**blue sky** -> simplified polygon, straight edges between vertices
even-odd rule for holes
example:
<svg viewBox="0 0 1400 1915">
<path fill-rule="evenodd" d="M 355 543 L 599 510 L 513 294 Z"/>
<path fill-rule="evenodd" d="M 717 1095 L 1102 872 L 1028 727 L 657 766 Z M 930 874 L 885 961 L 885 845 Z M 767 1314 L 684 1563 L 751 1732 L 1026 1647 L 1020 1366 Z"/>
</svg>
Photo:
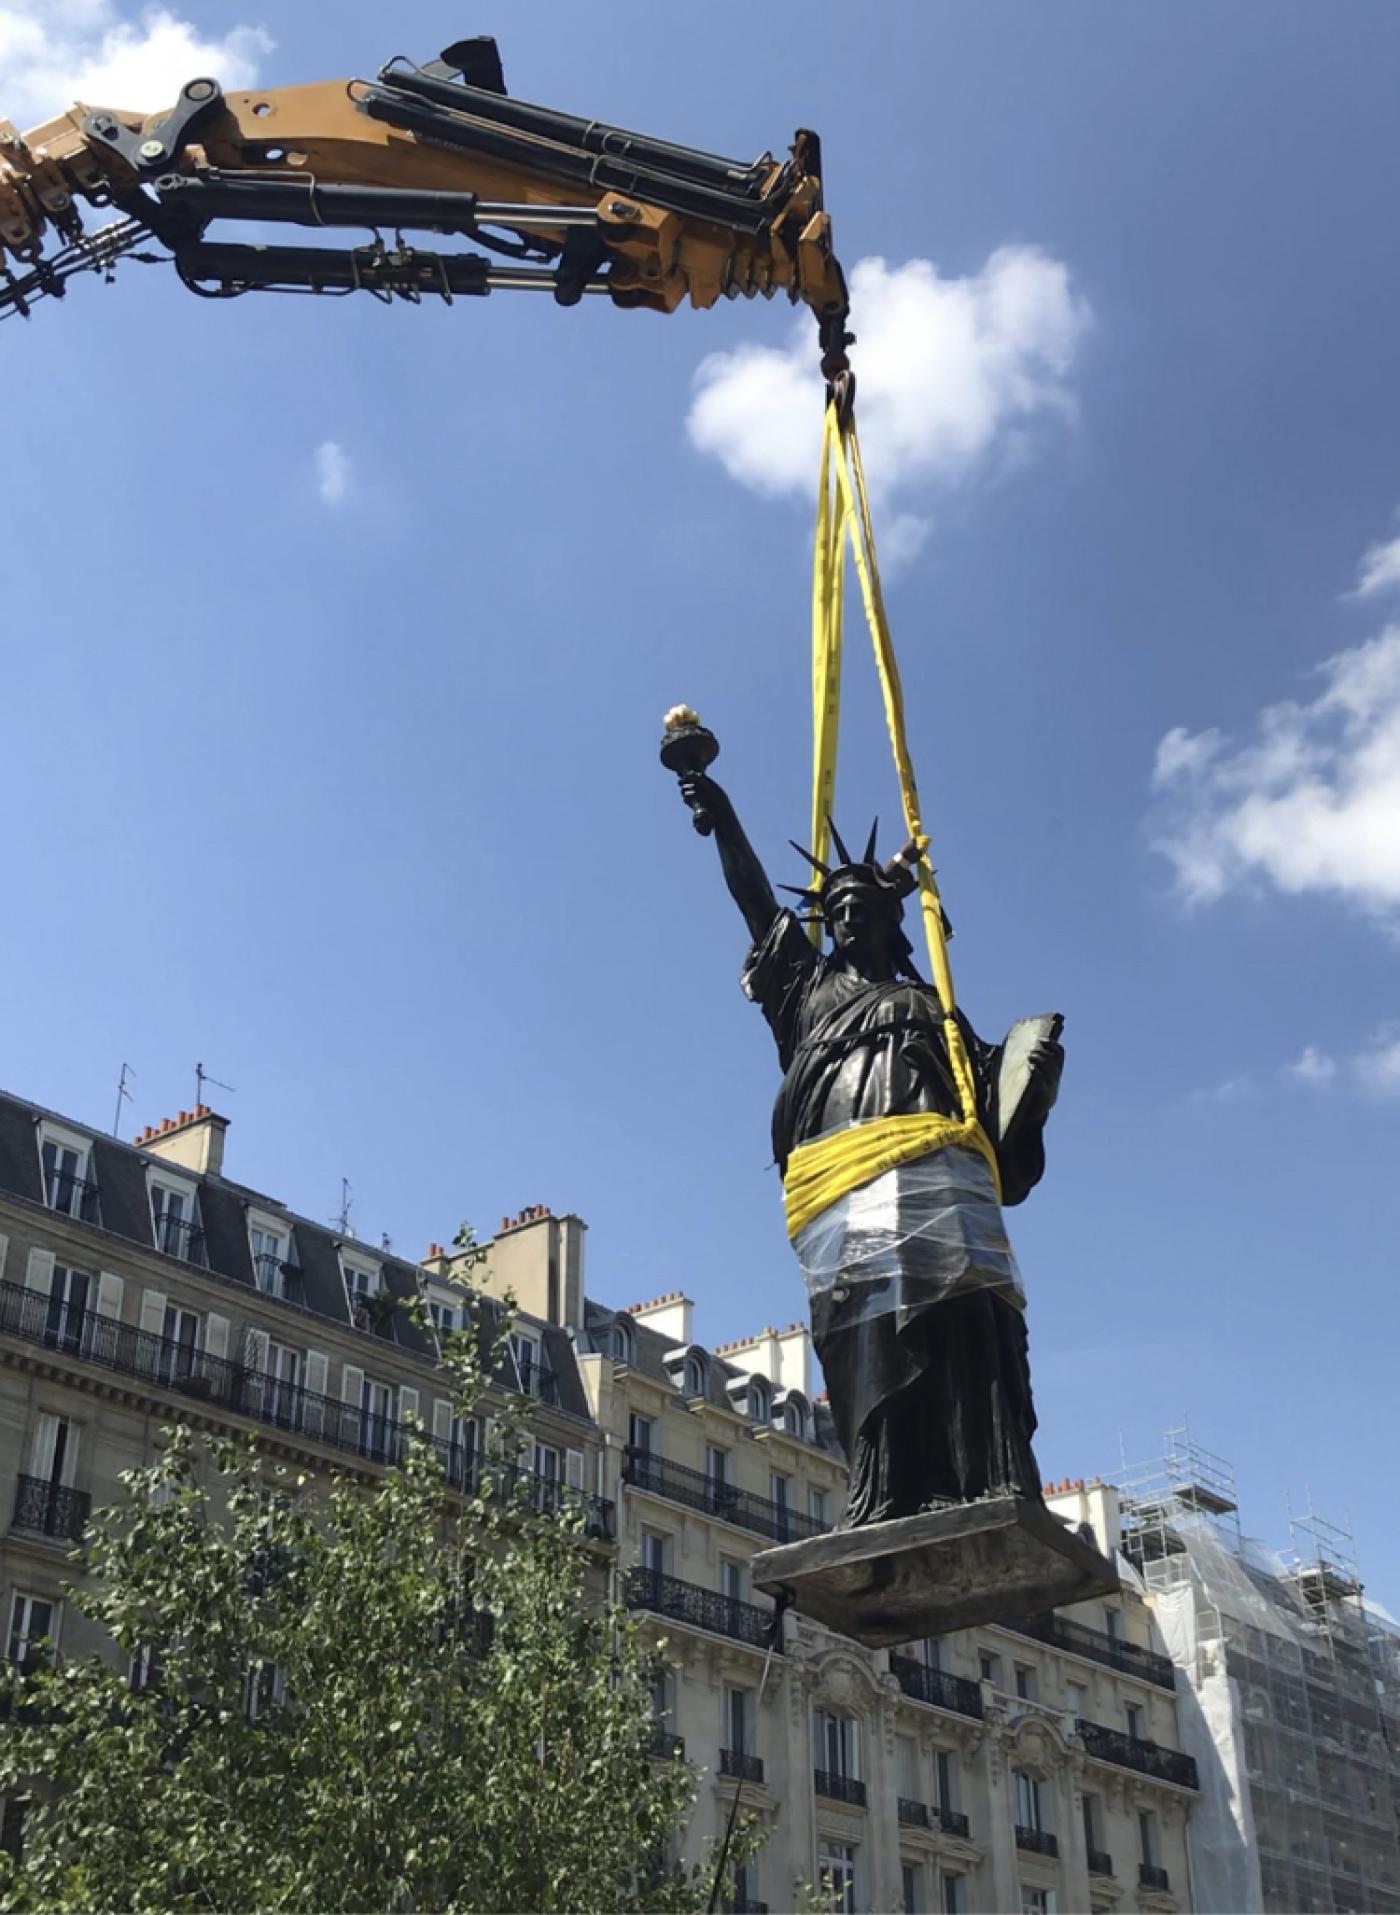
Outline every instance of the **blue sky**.
<svg viewBox="0 0 1400 1915">
<path fill-rule="evenodd" d="M 131 25 L 109 0 L 0 10 L 0 110 L 30 121 L 44 89 L 118 62 L 216 52 L 271 84 L 357 73 L 494 25 L 515 93 L 743 156 L 819 129 L 840 256 L 868 267 L 862 412 L 882 521 L 901 557 L 888 589 L 963 1004 L 984 1035 L 1051 1006 L 1065 1012 L 1068 1063 L 1045 1183 L 1011 1219 L 1027 1285 L 1045 1473 L 1109 1473 L 1181 1419 L 1238 1467 L 1248 1527 L 1279 1540 L 1288 1494 L 1353 1523 L 1369 1587 L 1394 1608 L 1400 1592 L 1393 1472 L 1399 1103 L 1400 727 L 1400 395 L 1393 204 L 1400 15 L 1372 5 L 807 7 L 801 20 L 749 8 L 512 6 L 498 22 L 408 0 L 386 30 L 381 9 L 201 4 Z M 447 311 L 269 298 L 198 304 L 169 275 L 135 265 L 1 331 L 10 458 L 0 771 L 7 789 L 4 1083 L 92 1123 L 109 1123 L 121 1062 L 136 1072 L 126 1134 L 191 1102 L 195 1060 L 232 1086 L 230 1173 L 329 1218 L 349 1177 L 359 1231 L 414 1255 L 469 1215 L 483 1232 L 526 1202 L 576 1209 L 590 1221 L 590 1289 L 614 1304 L 685 1287 L 712 1343 L 803 1312 L 766 1140 L 776 1067 L 766 1030 L 737 989 L 743 930 L 655 755 L 661 711 L 694 702 L 723 741 L 719 770 L 776 878 L 794 881 L 808 802 L 809 413 L 787 308 L 739 305 L 667 319 L 504 296 Z M 896 798 L 862 642 L 853 644 L 838 820 L 895 819 Z"/>
</svg>

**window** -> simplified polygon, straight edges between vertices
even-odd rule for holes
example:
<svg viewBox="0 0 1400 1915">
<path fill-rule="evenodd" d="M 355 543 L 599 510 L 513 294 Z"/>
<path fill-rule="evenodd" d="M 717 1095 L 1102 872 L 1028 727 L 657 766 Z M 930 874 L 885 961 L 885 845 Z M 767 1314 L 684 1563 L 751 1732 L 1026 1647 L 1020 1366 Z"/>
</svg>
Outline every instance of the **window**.
<svg viewBox="0 0 1400 1915">
<path fill-rule="evenodd" d="M 1121 1641 L 1123 1637 L 1122 1612 L 1117 1607 L 1105 1606 L 1105 1622 L 1106 1632 L 1113 1641 Z"/>
<path fill-rule="evenodd" d="M 648 1455 L 655 1453 L 655 1421 L 632 1411 L 629 1415 L 629 1427 L 628 1438 L 629 1446 L 635 1451 Z"/>
<path fill-rule="evenodd" d="M 1037 1697 L 1036 1670 L 1030 1665 L 1015 1664 L 1015 1692 L 1018 1698 L 1029 1701 L 1035 1701 Z"/>
<path fill-rule="evenodd" d="M 370 1300 L 377 1298 L 381 1289 L 379 1273 L 349 1264 L 342 1259 L 342 1271 L 350 1317 L 357 1328 L 370 1329 L 372 1325 L 367 1306 Z"/>
<path fill-rule="evenodd" d="M 1087 1686 L 1081 1682 L 1066 1681 L 1066 1704 L 1069 1714 L 1077 1721 L 1088 1719 L 1089 1714 Z"/>
<path fill-rule="evenodd" d="M 1082 1798 L 1083 1825 L 1086 1847 L 1091 1853 L 1102 1850 L 1103 1816 L 1101 1799 L 1097 1794 L 1086 1792 Z"/>
<path fill-rule="evenodd" d="M 956 1757 L 951 1751 L 939 1750 L 936 1754 L 937 1798 L 939 1809 L 953 1813 L 957 1810 Z"/>
<path fill-rule="evenodd" d="M 456 1307 L 429 1300 L 428 1309 L 430 1319 L 439 1337 L 446 1337 L 458 1328 L 458 1312 Z"/>
<path fill-rule="evenodd" d="M 37 1415 L 31 1444 L 27 1480 L 21 1480 L 13 1519 L 14 1527 L 47 1536 L 79 1539 L 85 1514 L 69 1492 L 74 1480 L 79 1431 L 69 1420 L 44 1411 Z"/>
<path fill-rule="evenodd" d="M 266 1228 L 254 1226 L 250 1227 L 249 1236 L 257 1287 L 264 1294 L 278 1298 L 286 1297 L 286 1273 L 284 1267 L 286 1256 L 286 1240 L 282 1234 Z"/>
<path fill-rule="evenodd" d="M 738 1755 L 749 1753 L 749 1741 L 751 1710 L 751 1696 L 746 1689 L 726 1686 L 724 1698 L 723 1747 Z"/>
<path fill-rule="evenodd" d="M 299 1427 L 300 1389 L 302 1382 L 302 1355 L 291 1348 L 270 1342 L 267 1347 L 266 1370 L 267 1382 L 264 1387 L 264 1412 L 270 1420 L 284 1428 L 293 1429 Z"/>
<path fill-rule="evenodd" d="M 743 1863 L 732 1865 L 730 1873 L 732 1896 L 732 1906 L 736 1911 L 753 1907 L 759 1902 L 759 1889 L 755 1860 L 751 1857 Z"/>
<path fill-rule="evenodd" d="M 720 1573 L 719 1584 L 721 1592 L 727 1599 L 737 1601 L 746 1601 L 745 1565 L 740 1561 L 722 1556 L 720 1560 Z"/>
<path fill-rule="evenodd" d="M 95 1185 L 87 1181 L 88 1153 L 86 1146 L 78 1147 L 50 1136 L 42 1142 L 41 1153 L 46 1201 L 49 1207 L 61 1214 L 91 1222 L 97 1222 Z"/>
<path fill-rule="evenodd" d="M 792 1478 L 788 1475 L 775 1471 L 770 1473 L 770 1500 L 774 1506 L 775 1536 L 780 1541 L 790 1540 L 790 1523 Z"/>
<path fill-rule="evenodd" d="M 532 1488 L 534 1506 L 541 1511 L 552 1513 L 560 1507 L 563 1476 L 561 1452 L 553 1446 L 536 1442 L 533 1449 L 533 1468 L 534 1482 Z"/>
<path fill-rule="evenodd" d="M 1141 1862 L 1149 1868 L 1160 1867 L 1160 1852 L 1158 1838 L 1156 1815 L 1154 1811 L 1145 1810 L 1138 1813 L 1138 1825 Z"/>
<path fill-rule="evenodd" d="M 789 1398 L 784 1404 L 782 1422 L 784 1432 L 800 1439 L 805 1436 L 805 1421 L 801 1404 Z"/>
<path fill-rule="evenodd" d="M 167 1303 L 162 1320 L 162 1345 L 159 1367 L 160 1381 L 176 1383 L 191 1377 L 196 1371 L 200 1339 L 200 1319 L 196 1314 L 172 1303 Z"/>
<path fill-rule="evenodd" d="M 1053 1890 L 1035 1885 L 1021 1884 L 1021 1903 L 1022 1915 L 1055 1915 L 1055 1899 Z"/>
<path fill-rule="evenodd" d="M 830 1775 L 849 1780 L 859 1780 L 859 1724 L 851 1718 L 819 1709 L 814 1712 L 814 1740 L 817 1758 L 816 1766 Z"/>
<path fill-rule="evenodd" d="M 194 1193 L 182 1187 L 153 1182 L 150 1189 L 155 1247 L 163 1253 L 186 1261 L 202 1263 L 202 1235 L 196 1228 Z"/>
<path fill-rule="evenodd" d="M 923 1915 L 926 1905 L 924 1898 L 924 1871 L 921 1865 L 906 1862 L 901 1864 L 902 1888 L 902 1906 L 907 1915 Z"/>
<path fill-rule="evenodd" d="M 392 1427 L 392 1391 L 390 1386 L 376 1382 L 366 1376 L 361 1385 L 360 1449 L 367 1455 L 379 1460 L 387 1460 L 389 1456 Z"/>
<path fill-rule="evenodd" d="M 771 1387 L 766 1377 L 755 1375 L 749 1379 L 748 1400 L 748 1413 L 753 1420 L 765 1426 L 771 1422 L 772 1410 L 772 1396 Z"/>
<path fill-rule="evenodd" d="M 138 1649 L 131 1659 L 128 1679 L 130 1689 L 138 1692 L 146 1690 L 159 1680 L 161 1661 L 158 1651 L 151 1645 L 147 1644 Z"/>
<path fill-rule="evenodd" d="M 707 1444 L 704 1457 L 707 1498 L 708 1505 L 714 1512 L 722 1515 L 732 1507 L 729 1492 L 729 1451 Z"/>
<path fill-rule="evenodd" d="M 856 1845 L 823 1838 L 818 1857 L 819 1877 L 830 1892 L 835 1908 L 843 1915 L 853 1915 L 857 1907 L 856 1894 Z"/>
<path fill-rule="evenodd" d="M 45 1320 L 44 1341 L 51 1347 L 77 1353 L 82 1348 L 92 1282 L 87 1274 L 55 1265 Z"/>
<path fill-rule="evenodd" d="M 669 1566 L 669 1538 L 662 1533 L 643 1528 L 640 1539 L 641 1564 L 645 1570 L 658 1575 L 667 1574 Z"/>
<path fill-rule="evenodd" d="M 1140 1704 L 1128 1703 L 1124 1705 L 1124 1718 L 1127 1735 L 1136 1740 L 1145 1740 L 1144 1712 Z"/>
<path fill-rule="evenodd" d="M 965 1904 L 963 1887 L 964 1877 L 958 1873 L 944 1872 L 942 1879 L 942 1907 L 945 1915 L 963 1915 Z"/>
<path fill-rule="evenodd" d="M 936 1671 L 941 1669 L 941 1651 L 939 1638 L 924 1638 L 918 1646 L 919 1656 L 925 1668 Z"/>
<path fill-rule="evenodd" d="M 896 1774 L 898 1795 L 908 1801 L 922 1801 L 922 1796 L 919 1782 L 917 1745 L 912 1738 L 900 1735 L 896 1740 Z"/>
<path fill-rule="evenodd" d="M 540 1362 L 540 1344 L 536 1338 L 526 1333 L 517 1331 L 510 1335 L 510 1346 L 516 1369 L 521 1392 L 528 1395 L 535 1393 Z"/>
<path fill-rule="evenodd" d="M 1046 1831 L 1042 1818 L 1042 1794 L 1039 1779 L 1019 1771 L 1013 1773 L 1015 1796 L 1015 1814 L 1017 1827 L 1036 1832 Z"/>
<path fill-rule="evenodd" d="M 706 1395 L 706 1366 L 703 1356 L 698 1353 L 689 1353 L 685 1356 L 682 1368 L 682 1391 L 688 1397 L 700 1397 Z"/>
<path fill-rule="evenodd" d="M 808 1518 L 823 1531 L 830 1527 L 830 1517 L 829 1513 L 830 1495 L 826 1489 L 813 1486 L 808 1488 Z"/>
<path fill-rule="evenodd" d="M 244 1707 L 249 1720 L 257 1721 L 285 1701 L 285 1683 L 280 1668 L 273 1662 L 258 1662 L 249 1671 L 245 1691 Z"/>
<path fill-rule="evenodd" d="M 57 1645 L 58 1622 L 58 1605 L 49 1599 L 22 1592 L 16 1592 L 12 1606 L 9 1645 L 9 1661 L 21 1673 L 42 1655 L 48 1656 Z M 47 1644 L 47 1649 L 41 1649 L 40 1644 Z"/>
<path fill-rule="evenodd" d="M 993 1653 L 982 1651 L 979 1656 L 980 1679 L 991 1683 L 995 1688 L 1000 1688 L 1001 1676 L 1000 1658 Z"/>
<path fill-rule="evenodd" d="M 635 1327 L 629 1317 L 616 1317 L 612 1323 L 609 1341 L 610 1353 L 614 1360 L 626 1364 L 631 1364 L 635 1357 Z"/>
</svg>

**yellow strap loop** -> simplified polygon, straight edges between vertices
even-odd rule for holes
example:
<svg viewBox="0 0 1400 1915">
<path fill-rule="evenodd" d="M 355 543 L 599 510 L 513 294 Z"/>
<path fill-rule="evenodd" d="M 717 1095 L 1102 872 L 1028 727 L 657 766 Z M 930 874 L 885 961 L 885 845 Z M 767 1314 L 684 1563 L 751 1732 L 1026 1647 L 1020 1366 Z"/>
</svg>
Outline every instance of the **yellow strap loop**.
<svg viewBox="0 0 1400 1915">
<path fill-rule="evenodd" d="M 876 1120 L 799 1147 L 790 1160 L 785 1184 L 790 1235 L 832 1201 L 891 1166 L 953 1142 L 979 1149 L 996 1170 L 995 1152 L 979 1125 L 974 1077 L 959 1023 L 940 899 L 931 862 L 906 732 L 902 687 L 881 588 L 868 495 L 854 420 L 841 425 L 835 405 L 828 405 L 824 424 L 814 556 L 813 607 L 813 791 L 810 851 L 825 861 L 834 806 L 842 676 L 845 554 L 848 535 L 872 642 L 908 836 L 921 847 L 918 881 L 931 973 L 943 1012 L 946 1043 L 962 1119 L 926 1117 Z M 814 943 L 820 940 L 820 925 L 811 926 Z"/>
</svg>

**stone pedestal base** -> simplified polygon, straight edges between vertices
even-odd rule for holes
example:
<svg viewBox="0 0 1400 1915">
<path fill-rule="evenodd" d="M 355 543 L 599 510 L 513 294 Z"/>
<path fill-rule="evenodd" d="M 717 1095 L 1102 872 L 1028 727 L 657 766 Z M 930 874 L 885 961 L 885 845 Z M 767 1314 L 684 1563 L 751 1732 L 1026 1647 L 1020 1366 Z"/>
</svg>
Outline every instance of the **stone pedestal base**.
<svg viewBox="0 0 1400 1915">
<path fill-rule="evenodd" d="M 1120 1584 L 1112 1562 L 1039 1503 L 1008 1495 L 826 1535 L 761 1552 L 750 1561 L 754 1586 L 772 1596 L 787 1588 L 798 1610 L 832 1629 L 873 1648 L 999 1621 L 1014 1620 L 1118 1590 Z"/>
</svg>

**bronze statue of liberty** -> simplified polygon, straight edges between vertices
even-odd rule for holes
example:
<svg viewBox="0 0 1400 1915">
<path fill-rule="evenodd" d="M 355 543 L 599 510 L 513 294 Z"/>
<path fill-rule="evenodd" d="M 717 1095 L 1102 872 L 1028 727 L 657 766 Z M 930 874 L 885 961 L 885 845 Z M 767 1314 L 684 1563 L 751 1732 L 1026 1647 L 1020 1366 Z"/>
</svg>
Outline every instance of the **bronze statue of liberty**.
<svg viewBox="0 0 1400 1915">
<path fill-rule="evenodd" d="M 851 1477 L 843 1527 L 863 1526 L 1001 1495 L 1041 1501 L 1021 1283 L 1000 1210 L 1023 1200 L 1044 1173 L 1043 1127 L 1057 1093 L 1063 1060 L 1057 1015 L 1021 1021 L 1001 1045 L 986 1045 L 959 1012 L 956 1025 L 975 1093 L 976 1119 L 945 1134 L 957 1140 L 874 1154 L 867 1176 L 795 1227 L 789 1183 L 789 1228 L 809 1289 L 813 1335 Z M 873 829 L 861 857 L 853 859 L 832 828 L 838 862 L 828 867 L 805 852 L 815 875 L 799 894 L 830 939 L 829 951 L 813 943 L 795 912 L 781 906 L 726 794 L 705 770 L 718 747 L 697 725 L 708 745 L 688 755 L 679 737 L 662 749 L 701 830 L 714 836 L 724 877 L 753 940 L 740 979 L 774 1034 L 784 1075 L 771 1122 L 774 1157 L 787 1180 L 794 1157 L 820 1141 L 885 1137 L 890 1119 L 959 1118 L 965 1105 L 939 994 L 917 974 L 902 924 L 904 901 L 917 887 L 918 846 L 912 842 L 887 863 L 878 862 Z M 938 1127 L 913 1124 L 920 1138 Z"/>
</svg>

